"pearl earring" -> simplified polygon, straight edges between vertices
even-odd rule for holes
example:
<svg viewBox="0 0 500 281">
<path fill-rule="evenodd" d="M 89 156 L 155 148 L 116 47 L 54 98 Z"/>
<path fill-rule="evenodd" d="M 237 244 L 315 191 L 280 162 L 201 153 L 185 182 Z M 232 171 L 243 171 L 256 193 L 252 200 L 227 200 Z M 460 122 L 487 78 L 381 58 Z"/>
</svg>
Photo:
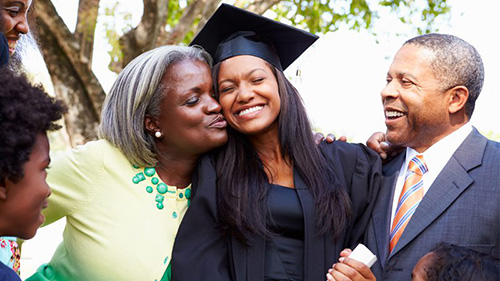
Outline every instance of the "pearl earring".
<svg viewBox="0 0 500 281">
<path fill-rule="evenodd" d="M 159 139 L 164 135 L 159 131 L 156 131 L 155 133 L 155 137 Z"/>
</svg>

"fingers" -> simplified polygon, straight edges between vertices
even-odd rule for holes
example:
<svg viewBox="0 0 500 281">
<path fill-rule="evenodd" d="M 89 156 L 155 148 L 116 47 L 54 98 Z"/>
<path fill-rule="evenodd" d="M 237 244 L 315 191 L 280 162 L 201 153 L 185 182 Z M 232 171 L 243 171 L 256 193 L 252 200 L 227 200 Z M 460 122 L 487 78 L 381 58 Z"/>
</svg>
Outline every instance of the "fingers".
<svg viewBox="0 0 500 281">
<path fill-rule="evenodd" d="M 335 141 L 336 139 L 335 135 L 334 135 L 331 133 L 329 133 L 326 138 L 327 139 L 325 139 L 327 143 L 331 143 Z"/>
<path fill-rule="evenodd" d="M 339 137 L 338 141 L 347 142 L 347 137 L 344 135 L 343 135 Z"/>
<path fill-rule="evenodd" d="M 379 154 L 382 159 L 386 159 L 387 157 L 387 153 L 384 147 L 387 148 L 388 143 L 386 142 L 385 138 L 385 134 L 381 132 L 376 132 L 370 136 L 366 143 L 367 146 L 375 151 Z M 383 145 L 381 144 L 384 143 Z"/>
<path fill-rule="evenodd" d="M 381 142 L 380 143 L 381 150 L 382 148 L 385 152 L 386 151 L 390 148 L 390 144 L 386 141 L 383 141 Z"/>
<path fill-rule="evenodd" d="M 333 265 L 331 269 L 329 270 L 328 274 L 330 274 L 333 278 L 333 280 L 341 281 L 358 280 L 363 280 L 361 274 L 359 273 L 353 268 L 345 264 L 340 262 Z"/>
<path fill-rule="evenodd" d="M 340 257 L 344 257 L 344 258 L 349 256 L 352 252 L 352 250 L 348 248 L 344 249 L 342 252 L 341 250 Z"/>
<path fill-rule="evenodd" d="M 339 262 L 333 265 L 326 275 L 327 280 L 344 281 L 350 281 L 348 280 L 357 281 L 365 281 L 369 280 L 372 281 L 377 280 L 369 268 L 364 264 L 356 260 L 344 257 L 352 252 L 350 249 L 344 249 L 340 255 Z"/>
<path fill-rule="evenodd" d="M 391 157 L 395 156 L 399 154 L 404 151 L 405 147 L 397 145 L 389 144 L 391 143 L 386 143 L 387 147 L 384 148 L 384 151 Z M 382 143 L 381 144 L 382 146 Z"/>
<path fill-rule="evenodd" d="M 360 280 L 375 280 L 375 277 L 369 267 L 363 263 L 354 259 L 341 257 L 339 260 L 341 264 L 349 267 L 354 270 L 358 274 L 364 278 Z"/>
<path fill-rule="evenodd" d="M 321 143 L 324 139 L 327 143 L 333 143 L 336 139 L 335 135 L 331 133 L 330 133 L 325 137 L 322 133 L 318 132 L 313 132 L 315 142 L 317 145 Z M 347 141 L 347 138 L 344 136 L 340 136 L 342 137 L 338 140 L 345 142 Z"/>
<path fill-rule="evenodd" d="M 313 132 L 314 136 L 314 138 L 316 145 L 320 144 L 323 140 L 324 139 L 324 135 L 322 133 L 318 132 Z"/>
</svg>

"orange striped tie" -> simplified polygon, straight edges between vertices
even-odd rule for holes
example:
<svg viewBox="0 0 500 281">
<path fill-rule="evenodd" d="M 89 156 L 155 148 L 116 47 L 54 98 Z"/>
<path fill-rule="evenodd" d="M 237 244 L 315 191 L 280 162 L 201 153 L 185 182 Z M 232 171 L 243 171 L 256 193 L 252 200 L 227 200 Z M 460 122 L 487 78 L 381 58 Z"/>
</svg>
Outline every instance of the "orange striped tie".
<svg viewBox="0 0 500 281">
<path fill-rule="evenodd" d="M 405 182 L 398 203 L 396 210 L 390 235 L 390 253 L 394 249 L 404 230 L 423 197 L 423 185 L 422 176 L 428 170 L 422 155 L 416 155 L 410 162 L 406 173 Z"/>
</svg>

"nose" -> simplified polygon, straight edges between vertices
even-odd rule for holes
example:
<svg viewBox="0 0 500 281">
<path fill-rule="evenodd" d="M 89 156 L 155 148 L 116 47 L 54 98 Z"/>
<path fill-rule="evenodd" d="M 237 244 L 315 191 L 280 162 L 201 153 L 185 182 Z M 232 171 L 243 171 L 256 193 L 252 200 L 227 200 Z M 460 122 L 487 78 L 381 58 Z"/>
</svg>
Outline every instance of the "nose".
<svg viewBox="0 0 500 281">
<path fill-rule="evenodd" d="M 251 88 L 243 84 L 241 84 L 239 88 L 238 95 L 237 93 L 236 101 L 240 103 L 247 103 L 253 99 L 254 97 L 254 93 Z"/>
<path fill-rule="evenodd" d="M 215 113 L 216 114 L 221 112 L 221 106 L 216 100 L 214 97 L 210 96 L 210 98 L 207 104 L 206 109 L 207 114 L 211 114 Z"/>
<path fill-rule="evenodd" d="M 390 82 L 388 82 L 386 86 L 382 89 L 381 94 L 382 102 L 383 102 L 388 99 L 392 98 L 393 99 L 397 98 L 399 96 L 399 92 L 395 85 L 393 85 L 397 82 L 392 81 Z"/>
<path fill-rule="evenodd" d="M 27 34 L 29 31 L 29 27 L 27 15 L 25 13 L 25 16 L 24 14 L 16 25 L 15 28 L 17 32 L 23 34 Z"/>
</svg>

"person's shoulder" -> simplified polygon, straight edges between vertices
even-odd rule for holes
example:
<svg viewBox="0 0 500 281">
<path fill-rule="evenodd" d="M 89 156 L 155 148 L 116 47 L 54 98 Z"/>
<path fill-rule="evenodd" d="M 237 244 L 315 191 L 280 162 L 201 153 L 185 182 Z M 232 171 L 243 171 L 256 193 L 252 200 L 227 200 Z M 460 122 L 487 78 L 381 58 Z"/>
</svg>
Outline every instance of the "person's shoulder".
<svg viewBox="0 0 500 281">
<path fill-rule="evenodd" d="M 98 139 L 100 140 L 90 141 L 84 144 L 76 146 L 70 153 L 75 157 L 86 159 L 90 161 L 103 162 L 118 162 L 119 159 L 125 158 L 124 154 L 118 148 L 108 141 L 103 139 Z"/>
<path fill-rule="evenodd" d="M 18 281 L 22 280 L 20 278 L 13 270 L 2 263 L 0 261 L 0 280 L 5 281 Z"/>
<path fill-rule="evenodd" d="M 82 145 L 79 145 L 74 148 L 75 151 L 84 151 L 88 153 L 99 153 L 118 150 L 115 146 L 108 141 L 104 139 L 100 139 L 98 140 L 90 141 Z"/>
<path fill-rule="evenodd" d="M 356 151 L 360 149 L 360 146 L 364 146 L 362 144 L 348 143 L 350 142 L 334 141 L 333 143 L 329 143 L 325 141 L 322 141 L 319 145 L 320 149 L 325 152 L 329 152 L 344 153 L 349 154 L 356 153 Z"/>
<path fill-rule="evenodd" d="M 489 148 L 493 150 L 498 154 L 500 154 L 500 142 L 495 141 L 490 139 L 488 139 L 487 144 L 487 148 Z"/>
<path fill-rule="evenodd" d="M 475 127 L 472 132 L 468 137 L 462 144 L 458 150 L 462 149 L 461 153 L 465 155 L 465 154 L 476 155 L 490 159 L 500 160 L 500 142 L 490 139 L 484 135 L 479 132 Z M 499 165 L 500 165 L 500 161 L 497 161 Z"/>
<path fill-rule="evenodd" d="M 348 161 L 361 160 L 379 161 L 380 159 L 379 155 L 375 151 L 360 143 L 352 143 L 346 142 L 336 141 L 332 143 L 326 143 L 324 140 L 319 146 L 324 155 L 328 158 L 340 158 L 340 160 Z"/>
</svg>

